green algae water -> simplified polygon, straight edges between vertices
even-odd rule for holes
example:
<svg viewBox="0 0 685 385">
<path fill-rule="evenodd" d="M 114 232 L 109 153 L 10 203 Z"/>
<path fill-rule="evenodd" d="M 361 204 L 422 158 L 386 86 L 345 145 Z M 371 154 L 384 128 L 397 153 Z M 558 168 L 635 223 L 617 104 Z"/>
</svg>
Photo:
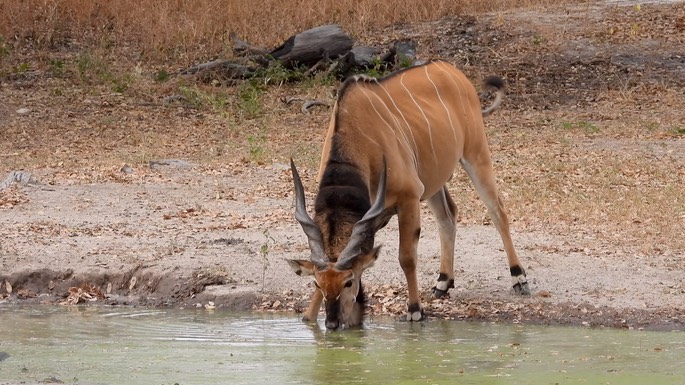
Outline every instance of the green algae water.
<svg viewBox="0 0 685 385">
<path fill-rule="evenodd" d="M 416 324 L 386 319 L 368 319 L 364 330 L 326 332 L 322 325 L 304 325 L 296 315 L 238 314 L 226 311 L 111 308 L 20 307 L 0 306 L 0 384 L 37 383 L 47 381 L 80 384 L 463 384 L 685 384 L 685 335 L 681 332 L 649 332 L 629 330 L 574 328 L 460 322 L 431 320 Z"/>
</svg>

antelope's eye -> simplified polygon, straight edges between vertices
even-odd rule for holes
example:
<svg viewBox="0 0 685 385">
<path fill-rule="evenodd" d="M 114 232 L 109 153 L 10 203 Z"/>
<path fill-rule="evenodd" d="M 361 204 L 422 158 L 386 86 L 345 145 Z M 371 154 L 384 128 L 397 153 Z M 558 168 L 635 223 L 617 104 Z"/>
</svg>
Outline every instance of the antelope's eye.
<svg viewBox="0 0 685 385">
<path fill-rule="evenodd" d="M 353 283 L 352 280 L 350 280 L 346 282 L 344 286 L 344 287 L 348 288 L 352 286 Z"/>
</svg>

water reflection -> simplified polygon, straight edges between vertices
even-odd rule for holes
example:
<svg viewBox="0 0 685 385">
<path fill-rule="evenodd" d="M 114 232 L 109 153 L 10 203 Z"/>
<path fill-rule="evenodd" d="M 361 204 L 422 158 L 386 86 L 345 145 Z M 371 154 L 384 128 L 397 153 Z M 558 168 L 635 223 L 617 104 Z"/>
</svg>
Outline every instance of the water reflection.
<svg viewBox="0 0 685 385">
<path fill-rule="evenodd" d="M 685 345 L 681 333 L 665 333 L 452 322 L 432 320 L 424 323 L 410 323 L 387 319 L 370 319 L 363 329 L 329 332 L 320 325 L 304 324 L 294 315 L 237 314 L 228 312 L 128 309 L 37 307 L 2 307 L 0 311 L 0 351 L 8 355 L 0 364 L 0 383 L 42 380 L 51 376 L 64 381 L 91 384 L 152 383 L 206 384 L 221 383 L 259 384 L 303 384 L 382 383 L 405 384 L 438 383 L 479 384 L 547 384 L 557 382 L 567 384 L 596 383 L 627 384 L 678 384 L 685 373 Z"/>
</svg>

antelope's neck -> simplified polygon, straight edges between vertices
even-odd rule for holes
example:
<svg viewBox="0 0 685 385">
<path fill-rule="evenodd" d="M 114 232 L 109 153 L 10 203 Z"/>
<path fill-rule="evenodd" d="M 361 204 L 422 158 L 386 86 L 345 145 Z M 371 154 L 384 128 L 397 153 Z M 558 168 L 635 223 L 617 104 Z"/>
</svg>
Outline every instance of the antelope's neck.
<svg viewBox="0 0 685 385">
<path fill-rule="evenodd" d="M 330 157 L 321 178 L 318 194 L 315 201 L 315 213 L 314 220 L 322 231 L 325 252 L 332 261 L 336 260 L 349 241 L 354 225 L 361 219 L 371 206 L 368 187 L 360 170 L 353 163 Z M 373 248 L 373 234 L 359 246 L 364 250 Z"/>
</svg>

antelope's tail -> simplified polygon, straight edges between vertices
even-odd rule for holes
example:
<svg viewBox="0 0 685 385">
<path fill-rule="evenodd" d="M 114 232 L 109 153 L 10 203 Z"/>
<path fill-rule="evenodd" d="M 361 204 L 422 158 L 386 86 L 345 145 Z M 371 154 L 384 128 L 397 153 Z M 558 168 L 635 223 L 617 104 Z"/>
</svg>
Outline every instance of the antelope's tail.
<svg viewBox="0 0 685 385">
<path fill-rule="evenodd" d="M 503 79 L 497 76 L 489 76 L 484 80 L 484 84 L 486 88 L 494 88 L 496 92 L 495 100 L 491 105 L 482 111 L 483 118 L 489 115 L 497 109 L 498 109 L 503 99 L 504 93 L 504 83 Z"/>
</svg>

